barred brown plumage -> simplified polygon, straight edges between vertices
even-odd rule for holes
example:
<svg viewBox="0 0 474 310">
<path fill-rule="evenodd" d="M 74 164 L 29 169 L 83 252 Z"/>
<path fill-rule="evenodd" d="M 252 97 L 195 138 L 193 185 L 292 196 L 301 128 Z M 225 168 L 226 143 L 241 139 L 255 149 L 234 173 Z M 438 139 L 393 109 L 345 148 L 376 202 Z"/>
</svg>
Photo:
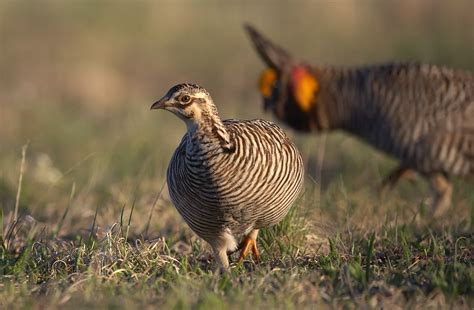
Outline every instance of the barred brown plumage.
<svg viewBox="0 0 474 310">
<path fill-rule="evenodd" d="M 259 229 L 273 225 L 282 220 L 302 189 L 304 172 L 302 159 L 297 149 L 282 130 L 274 123 L 262 120 L 221 120 L 209 93 L 202 87 L 192 84 L 179 84 L 170 89 L 165 96 L 151 107 L 165 109 L 180 117 L 187 124 L 187 131 L 171 159 L 167 173 L 167 179 L 170 196 L 173 203 L 186 222 L 195 233 L 209 243 L 222 267 L 227 269 L 229 265 L 227 253 L 237 248 L 236 236 L 245 236 L 240 259 L 244 258 L 251 250 L 259 260 L 258 250 L 255 243 Z"/>
<path fill-rule="evenodd" d="M 262 75 L 260 89 L 264 99 L 265 107 L 271 109 L 279 119 L 300 131 L 320 131 L 340 129 L 355 135 L 380 150 L 398 159 L 401 163 L 382 184 L 393 186 L 401 176 L 410 171 L 415 171 L 430 181 L 433 192 L 432 212 L 433 216 L 441 215 L 449 206 L 451 202 L 452 187 L 448 179 L 449 174 L 468 178 L 474 176 L 474 77 L 471 73 L 440 66 L 423 64 L 387 64 L 353 68 L 328 66 L 313 66 L 293 59 L 289 53 L 266 38 L 249 25 L 245 27 L 260 56 L 269 67 Z"/>
</svg>

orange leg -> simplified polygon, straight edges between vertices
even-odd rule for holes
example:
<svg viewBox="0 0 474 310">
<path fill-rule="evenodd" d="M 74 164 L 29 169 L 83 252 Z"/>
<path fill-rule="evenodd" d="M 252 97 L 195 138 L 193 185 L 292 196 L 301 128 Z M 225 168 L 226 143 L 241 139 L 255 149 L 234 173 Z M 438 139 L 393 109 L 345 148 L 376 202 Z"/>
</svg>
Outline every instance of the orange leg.
<svg viewBox="0 0 474 310">
<path fill-rule="evenodd" d="M 383 180 L 378 189 L 379 192 L 383 192 L 387 190 L 387 189 L 391 190 L 398 182 L 400 179 L 404 179 L 414 180 L 415 178 L 415 171 L 412 170 L 408 168 L 402 167 L 404 166 L 400 166 L 396 168 Z"/>
<path fill-rule="evenodd" d="M 447 177 L 442 174 L 435 174 L 429 178 L 432 191 L 433 191 L 433 201 L 431 207 L 431 214 L 435 218 L 447 213 L 445 212 L 449 209 L 452 203 L 452 194 L 453 188 Z"/>
<path fill-rule="evenodd" d="M 250 252 L 252 252 L 257 263 L 260 263 L 260 254 L 257 247 L 256 241 L 258 233 L 258 230 L 253 230 L 251 233 L 246 236 L 242 242 L 242 249 L 239 258 L 238 263 L 242 263 L 245 258 L 247 257 Z"/>
</svg>

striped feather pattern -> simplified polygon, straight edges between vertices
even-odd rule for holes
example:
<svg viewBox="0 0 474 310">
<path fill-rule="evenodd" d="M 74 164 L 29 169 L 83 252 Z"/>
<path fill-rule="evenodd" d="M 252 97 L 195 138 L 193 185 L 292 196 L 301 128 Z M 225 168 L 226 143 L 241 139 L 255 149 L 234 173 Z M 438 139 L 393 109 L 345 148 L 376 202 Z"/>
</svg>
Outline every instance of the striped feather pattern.
<svg viewBox="0 0 474 310">
<path fill-rule="evenodd" d="M 212 244 L 214 238 L 226 229 L 234 235 L 248 234 L 251 230 L 266 227 L 277 223 L 282 220 L 302 189 L 303 181 L 303 163 L 298 150 L 278 126 L 270 122 L 262 120 L 239 121 L 235 120 L 227 120 L 222 123 L 235 145 L 235 151 L 227 152 L 220 147 L 218 141 L 210 135 L 211 130 L 200 130 L 186 133 L 171 160 L 167 174 L 170 196 L 177 209 L 190 227 L 201 237 Z"/>
<path fill-rule="evenodd" d="M 278 118 L 297 130 L 307 131 L 343 130 L 356 136 L 389 155 L 399 160 L 400 165 L 382 184 L 393 186 L 408 169 L 416 171 L 429 180 L 434 194 L 432 208 L 433 213 L 442 214 L 450 205 L 452 187 L 448 179 L 449 174 L 468 178 L 474 176 L 474 77 L 472 73 L 440 66 L 424 64 L 387 64 L 359 67 L 312 66 L 294 59 L 284 49 L 270 41 L 251 26 L 247 24 L 246 29 L 260 57 L 269 67 L 262 76 L 275 77 L 271 84 L 271 91 L 268 90 L 269 84 L 261 85 L 265 108 L 270 108 Z M 317 85 L 310 97 L 303 91 L 298 93 L 298 89 L 307 90 L 310 84 L 304 84 L 304 80 L 312 80 L 312 84 Z M 313 99 L 310 105 L 306 102 L 308 98 Z"/>
<path fill-rule="evenodd" d="M 389 65 L 350 69 L 335 68 L 323 69 L 313 69 L 314 74 L 322 86 L 315 105 L 324 105 L 326 129 L 343 129 L 362 138 L 381 150 L 399 159 L 403 165 L 425 174 L 436 172 L 466 176 L 474 173 L 474 161 L 472 150 L 472 127 L 474 123 L 474 77 L 467 73 L 433 65 L 402 64 Z"/>
</svg>

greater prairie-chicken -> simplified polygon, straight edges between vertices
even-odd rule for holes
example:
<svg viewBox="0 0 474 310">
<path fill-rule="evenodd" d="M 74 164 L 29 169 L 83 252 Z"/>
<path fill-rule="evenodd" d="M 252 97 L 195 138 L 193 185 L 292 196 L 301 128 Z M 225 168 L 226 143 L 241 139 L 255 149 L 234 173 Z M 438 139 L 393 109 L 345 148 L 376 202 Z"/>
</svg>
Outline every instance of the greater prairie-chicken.
<svg viewBox="0 0 474 310">
<path fill-rule="evenodd" d="M 304 171 L 302 159 L 296 147 L 279 127 L 271 122 L 260 120 L 221 120 L 209 93 L 203 88 L 194 84 L 180 84 L 171 88 L 164 97 L 152 105 L 151 109 L 164 109 L 170 111 L 184 121 L 187 127 L 187 131 L 173 155 L 167 170 L 167 181 L 171 200 L 185 221 L 196 234 L 210 244 L 217 260 L 225 270 L 229 267 L 227 254 L 237 249 L 236 239 L 240 236 L 244 237 L 240 259 L 241 261 L 251 250 L 258 262 L 259 255 L 256 245 L 257 236 L 259 229 L 276 224 L 284 218 L 302 188 Z"/>
<path fill-rule="evenodd" d="M 449 175 L 468 177 L 474 175 L 474 77 L 471 73 L 440 66 L 423 64 L 387 64 L 358 67 L 316 66 L 292 58 L 289 53 L 266 38 L 249 25 L 245 27 L 258 53 L 268 67 L 262 74 L 260 81 L 260 91 L 264 99 L 264 107 L 273 111 L 277 118 L 299 131 L 316 132 L 340 129 L 359 137 L 378 149 L 398 159 L 401 164 L 381 183 L 393 186 L 403 174 L 414 171 L 429 180 L 433 193 L 432 211 L 434 216 L 441 214 L 451 205 L 452 186 L 448 179 Z"/>
</svg>

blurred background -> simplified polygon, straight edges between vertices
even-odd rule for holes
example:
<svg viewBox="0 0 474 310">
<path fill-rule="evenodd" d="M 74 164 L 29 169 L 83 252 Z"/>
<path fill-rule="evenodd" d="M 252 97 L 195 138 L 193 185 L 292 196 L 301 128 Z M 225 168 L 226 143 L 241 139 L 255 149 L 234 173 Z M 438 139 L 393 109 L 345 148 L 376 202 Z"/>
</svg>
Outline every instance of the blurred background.
<svg viewBox="0 0 474 310">
<path fill-rule="evenodd" d="M 474 2 L 470 0 L 437 1 L 261 1 L 205 1 L 0 1 L 0 205 L 5 215 L 15 206 L 23 144 L 28 144 L 20 200 L 20 213 L 31 215 L 40 222 L 56 224 L 69 207 L 64 234 L 88 228 L 97 209 L 99 225 L 106 226 L 118 221 L 121 209 L 135 204 L 135 232 L 142 233 L 151 214 L 151 229 L 154 235 L 170 235 L 181 230 L 184 225 L 168 201 L 166 191 L 159 197 L 169 159 L 185 130 L 181 120 L 168 113 L 149 110 L 150 105 L 176 83 L 193 81 L 208 89 L 224 118 L 273 118 L 263 113 L 257 87 L 258 76 L 264 67 L 243 30 L 242 23 L 249 23 L 297 56 L 316 64 L 358 65 L 394 61 L 413 61 L 439 64 L 470 71 L 474 70 Z M 426 186 L 421 180 L 415 184 L 403 184 L 389 196 L 391 202 L 383 203 L 374 194 L 376 185 L 396 163 L 347 135 L 329 134 L 323 167 L 317 167 L 315 157 L 322 138 L 315 136 L 300 136 L 288 129 L 297 142 L 307 162 L 308 172 L 307 207 L 334 220 L 347 217 L 347 209 L 364 215 L 370 207 L 384 219 L 389 210 L 411 210 L 426 196 Z M 473 186 L 458 181 L 454 203 L 464 209 L 474 201 Z M 312 191 L 321 185 L 322 197 L 313 197 Z M 320 180 L 315 180 L 318 168 L 323 170 Z"/>
</svg>

